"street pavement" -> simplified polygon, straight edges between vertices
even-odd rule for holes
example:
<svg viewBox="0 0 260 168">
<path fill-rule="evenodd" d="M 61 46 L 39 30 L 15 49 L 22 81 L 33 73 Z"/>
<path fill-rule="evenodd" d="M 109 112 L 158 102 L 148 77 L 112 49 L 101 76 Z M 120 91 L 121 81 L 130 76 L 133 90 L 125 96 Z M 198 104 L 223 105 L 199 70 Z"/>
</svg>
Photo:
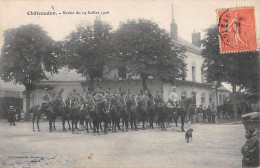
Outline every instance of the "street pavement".
<svg viewBox="0 0 260 168">
<path fill-rule="evenodd" d="M 157 127 L 152 130 L 142 130 L 125 132 L 111 133 L 111 130 L 108 135 L 88 133 L 84 130 L 79 132 L 79 134 L 72 134 L 70 130 L 62 131 L 62 127 L 60 122 L 56 123 L 57 130 L 50 133 L 48 130 L 48 122 L 40 122 L 41 132 L 32 132 L 32 123 L 26 122 L 18 122 L 16 126 L 11 126 L 4 120 L 0 120 L 0 167 L 9 168 L 15 167 L 20 168 L 45 167 L 62 168 L 109 167 L 113 168 L 120 167 L 127 167 L 131 168 L 140 167 L 160 167 L 169 168 L 167 167 L 193 168 L 197 167 L 202 168 L 233 168 L 241 167 L 241 161 L 242 157 L 240 150 L 245 141 L 244 133 L 245 132 L 243 124 L 196 124 L 186 125 L 184 129 L 193 128 L 193 139 L 189 144 L 185 141 L 183 132 L 178 128 L 172 126 L 165 131 L 161 131 Z"/>
</svg>

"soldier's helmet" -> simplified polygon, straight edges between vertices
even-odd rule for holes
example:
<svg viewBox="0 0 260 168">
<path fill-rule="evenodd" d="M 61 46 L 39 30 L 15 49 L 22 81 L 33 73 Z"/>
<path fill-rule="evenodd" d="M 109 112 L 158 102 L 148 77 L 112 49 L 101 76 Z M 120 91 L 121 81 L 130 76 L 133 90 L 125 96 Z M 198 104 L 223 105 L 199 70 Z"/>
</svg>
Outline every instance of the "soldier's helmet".
<svg viewBox="0 0 260 168">
<path fill-rule="evenodd" d="M 13 108 L 13 106 L 10 106 L 10 108 Z"/>
</svg>

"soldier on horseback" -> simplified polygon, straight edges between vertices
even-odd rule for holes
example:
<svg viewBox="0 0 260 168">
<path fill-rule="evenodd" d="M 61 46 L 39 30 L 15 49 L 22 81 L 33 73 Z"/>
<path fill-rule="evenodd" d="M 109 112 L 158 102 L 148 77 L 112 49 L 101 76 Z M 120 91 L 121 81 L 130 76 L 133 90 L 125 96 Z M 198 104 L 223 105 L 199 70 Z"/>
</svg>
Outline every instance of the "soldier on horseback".
<svg viewBox="0 0 260 168">
<path fill-rule="evenodd" d="M 49 107 L 50 109 L 50 104 L 52 100 L 52 99 L 49 93 L 47 92 L 48 88 L 46 88 L 45 87 L 44 92 L 42 95 L 43 100 L 42 107 L 44 110 L 50 110 Z"/>
<path fill-rule="evenodd" d="M 174 85 L 172 88 L 172 92 L 170 94 L 168 100 L 168 104 L 166 105 L 170 108 L 171 108 L 175 109 L 179 104 L 179 97 L 177 93 L 176 92 L 176 88 Z"/>
</svg>

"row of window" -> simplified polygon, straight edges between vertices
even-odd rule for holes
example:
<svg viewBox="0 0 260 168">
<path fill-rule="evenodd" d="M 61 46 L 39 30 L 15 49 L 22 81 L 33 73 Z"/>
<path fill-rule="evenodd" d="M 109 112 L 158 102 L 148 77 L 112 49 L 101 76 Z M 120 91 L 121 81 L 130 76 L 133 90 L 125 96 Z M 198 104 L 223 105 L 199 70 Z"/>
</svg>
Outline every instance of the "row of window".
<svg viewBox="0 0 260 168">
<path fill-rule="evenodd" d="M 220 105 L 223 104 L 226 99 L 226 95 L 224 95 L 220 94 L 219 96 L 219 100 L 218 104 Z M 201 104 L 206 104 L 205 97 L 206 97 L 205 93 L 202 93 L 201 96 Z M 181 98 L 182 100 L 188 97 L 187 94 L 187 92 L 186 91 L 182 91 L 181 96 Z M 212 104 L 213 96 L 213 95 L 211 92 L 209 95 L 209 104 Z M 196 100 L 196 95 L 195 98 Z"/>
<path fill-rule="evenodd" d="M 126 79 L 127 75 L 126 68 L 122 67 L 123 68 L 118 68 L 118 77 L 121 78 Z M 98 70 L 97 70 L 92 74 L 94 78 L 101 78 L 102 80 L 103 76 L 103 71 L 104 70 L 100 69 Z M 192 81 L 194 81 L 195 83 L 196 79 L 196 70 L 195 65 L 192 65 Z M 204 72 L 202 67 L 201 70 L 201 82 L 204 83 Z M 185 77 L 183 77 L 182 80 L 185 80 Z"/>
</svg>

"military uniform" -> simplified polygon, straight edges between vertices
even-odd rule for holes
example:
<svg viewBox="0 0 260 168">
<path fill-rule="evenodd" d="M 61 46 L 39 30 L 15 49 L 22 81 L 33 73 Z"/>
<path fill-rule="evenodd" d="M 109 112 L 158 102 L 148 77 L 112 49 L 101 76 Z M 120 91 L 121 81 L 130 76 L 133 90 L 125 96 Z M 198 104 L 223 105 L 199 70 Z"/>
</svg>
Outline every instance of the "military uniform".
<svg viewBox="0 0 260 168">
<path fill-rule="evenodd" d="M 8 112 L 8 120 L 11 126 L 12 124 L 14 127 L 15 123 L 15 116 L 16 110 L 12 107 L 14 106 L 10 106 L 10 108 Z"/>
<path fill-rule="evenodd" d="M 166 105 L 170 108 L 174 108 L 177 107 L 177 104 L 179 100 L 178 95 L 175 90 L 176 88 L 177 87 L 173 87 L 173 90 L 170 94 L 168 98 L 168 104 Z"/>
</svg>

